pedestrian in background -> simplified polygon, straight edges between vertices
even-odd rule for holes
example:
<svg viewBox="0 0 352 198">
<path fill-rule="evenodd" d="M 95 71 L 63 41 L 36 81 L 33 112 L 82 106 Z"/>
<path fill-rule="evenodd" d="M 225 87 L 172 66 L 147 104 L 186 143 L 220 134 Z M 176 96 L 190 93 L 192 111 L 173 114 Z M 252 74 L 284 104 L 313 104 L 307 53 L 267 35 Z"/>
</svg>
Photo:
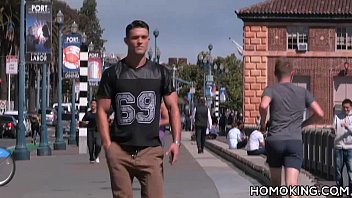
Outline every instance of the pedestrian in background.
<svg viewBox="0 0 352 198">
<path fill-rule="evenodd" d="M 281 186 L 281 180 L 282 166 L 284 166 L 285 180 L 285 184 L 288 186 L 294 186 L 298 185 L 298 178 L 303 158 L 302 127 L 315 123 L 324 116 L 324 113 L 319 105 L 314 99 L 308 90 L 291 83 L 294 73 L 292 64 L 286 59 L 279 59 L 275 64 L 275 75 L 279 83 L 266 87 L 263 93 L 259 110 L 261 119 L 260 124 L 263 128 L 266 126 L 268 109 L 270 108 L 270 116 L 268 134 L 265 144 L 265 148 L 267 153 L 267 161 L 269 165 L 271 182 L 273 186 Z M 312 116 L 303 122 L 303 114 L 306 108 L 311 108 Z M 275 197 L 282 197 L 277 195 Z M 290 196 L 291 198 L 295 196 Z"/>
<path fill-rule="evenodd" d="M 180 114 L 178 106 L 178 97 L 172 82 L 172 76 L 167 68 L 149 60 L 145 56 L 149 42 L 149 28 L 148 24 L 140 20 L 136 20 L 126 26 L 126 35 L 124 41 L 128 49 L 127 56 L 119 62 L 105 70 L 102 76 L 97 93 L 98 99 L 97 113 L 98 129 L 102 139 L 110 174 L 112 193 L 114 198 L 133 198 L 132 182 L 135 177 L 139 180 L 141 187 L 141 197 L 159 198 L 163 198 L 163 160 L 164 154 L 159 135 L 159 126 L 161 101 L 162 99 L 169 113 L 173 141 L 170 145 L 167 153 L 169 156 L 169 161 L 171 165 L 175 164 L 179 156 L 179 150 L 181 138 L 181 123 Z M 111 105 L 114 110 L 115 116 L 112 131 L 109 133 L 108 114 Z"/>
<path fill-rule="evenodd" d="M 334 143 L 335 162 L 336 184 L 339 187 L 343 187 L 343 167 L 346 165 L 349 181 L 349 188 L 351 193 L 352 191 L 352 134 L 352 102 L 349 98 L 342 101 L 342 111 L 337 113 L 334 117 L 333 124 L 335 136 Z"/>
<path fill-rule="evenodd" d="M 32 141 L 34 145 L 36 145 L 36 141 L 39 134 L 40 137 L 40 118 L 38 114 L 34 114 L 31 118 L 31 123 Z"/>
<path fill-rule="evenodd" d="M 242 131 L 244 127 L 244 123 L 241 121 L 234 122 L 236 121 L 234 121 L 232 125 L 232 130 L 231 128 L 227 135 L 227 139 L 229 147 L 229 149 L 239 149 L 245 147 L 245 146 L 247 143 L 247 139 L 243 132 Z"/>
<path fill-rule="evenodd" d="M 258 130 L 254 130 L 250 135 L 248 139 L 247 146 L 246 144 L 247 150 L 247 154 L 250 155 L 257 155 L 266 154 L 265 148 L 265 144 L 264 135 L 262 135 L 266 133 L 266 128 L 263 127 Z"/>
<path fill-rule="evenodd" d="M 206 131 L 212 126 L 212 120 L 210 112 L 208 108 L 205 103 L 205 98 L 201 97 L 197 106 L 194 108 L 193 115 L 195 126 L 195 132 L 197 145 L 198 151 L 199 154 L 204 152 L 204 147 L 206 135 Z"/>
<path fill-rule="evenodd" d="M 99 163 L 100 161 L 99 156 L 101 149 L 101 139 L 99 134 L 97 130 L 96 117 L 96 107 L 97 103 L 96 99 L 93 99 L 90 104 L 91 109 L 84 116 L 82 120 L 83 124 L 87 127 L 87 144 L 89 153 L 89 157 L 90 163 L 95 163 L 93 162 Z"/>
</svg>

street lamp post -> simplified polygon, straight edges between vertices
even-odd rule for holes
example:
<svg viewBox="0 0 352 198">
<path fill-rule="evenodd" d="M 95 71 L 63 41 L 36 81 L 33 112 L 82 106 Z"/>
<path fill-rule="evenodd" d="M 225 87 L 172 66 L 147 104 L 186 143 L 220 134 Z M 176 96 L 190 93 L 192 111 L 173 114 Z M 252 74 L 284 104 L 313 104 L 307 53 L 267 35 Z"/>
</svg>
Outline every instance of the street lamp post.
<svg viewBox="0 0 352 198">
<path fill-rule="evenodd" d="M 92 91 L 92 86 L 91 82 L 88 82 L 89 88 L 89 98 L 88 99 L 89 105 L 90 107 L 90 102 L 92 99 L 92 94 L 93 96 Z M 91 42 L 88 46 L 88 52 L 92 52 L 94 49 L 94 44 Z"/>
<path fill-rule="evenodd" d="M 148 56 L 149 60 L 152 60 L 153 52 L 152 48 L 149 48 L 148 52 Z"/>
<path fill-rule="evenodd" d="M 206 96 L 206 90 L 208 86 L 212 85 L 213 81 L 213 77 L 211 69 L 212 69 L 213 61 L 213 59 L 211 55 L 211 52 L 213 48 L 213 45 L 211 44 L 208 45 L 208 50 L 209 50 L 208 54 L 204 54 L 200 53 L 198 56 L 198 62 L 204 69 L 208 69 L 208 74 L 204 79 L 204 97 L 206 97 L 208 106 L 210 108 L 212 103 L 212 99 L 211 95 Z"/>
<path fill-rule="evenodd" d="M 64 16 L 61 11 L 60 9 L 57 15 L 57 21 L 59 34 L 58 35 L 58 59 L 59 57 L 58 64 L 58 97 L 57 101 L 58 105 L 57 115 L 57 119 L 55 135 L 56 138 L 54 144 L 54 150 L 66 150 L 66 144 L 63 138 L 62 116 L 62 26 L 64 22 Z"/>
<path fill-rule="evenodd" d="M 153 34 L 155 38 L 155 51 L 154 62 L 158 61 L 157 60 L 157 38 L 159 34 L 158 28 L 157 30 L 156 28 L 153 32 Z"/>
<path fill-rule="evenodd" d="M 161 53 L 160 49 L 159 48 L 158 46 L 157 49 L 156 53 L 157 52 L 156 54 L 157 62 L 159 64 Z"/>
<path fill-rule="evenodd" d="M 76 144 L 76 114 L 75 97 L 75 83 L 76 79 L 74 78 L 73 77 L 72 81 L 71 106 L 71 114 L 70 131 L 70 135 L 68 140 L 68 144 Z M 71 26 L 71 32 L 74 34 L 76 34 L 78 30 L 78 26 L 74 21 L 73 24 Z"/>
<path fill-rule="evenodd" d="M 24 97 L 25 81 L 25 47 L 24 49 L 25 43 L 25 26 L 24 28 L 25 22 L 24 16 L 25 14 L 25 5 L 24 0 L 20 0 L 20 46 L 19 75 L 19 83 L 18 106 L 18 116 L 19 114 L 18 123 L 18 130 L 16 136 L 16 146 L 13 155 L 16 160 L 29 160 L 30 158 L 30 153 L 26 146 L 25 139 L 24 115 L 24 101 L 25 95 Z"/>
</svg>

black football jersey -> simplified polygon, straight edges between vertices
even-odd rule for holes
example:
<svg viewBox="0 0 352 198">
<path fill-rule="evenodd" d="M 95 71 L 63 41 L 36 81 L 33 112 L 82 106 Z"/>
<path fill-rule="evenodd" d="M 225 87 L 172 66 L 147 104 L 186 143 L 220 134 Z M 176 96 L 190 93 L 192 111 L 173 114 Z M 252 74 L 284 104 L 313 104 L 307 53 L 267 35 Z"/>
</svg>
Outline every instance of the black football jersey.
<svg viewBox="0 0 352 198">
<path fill-rule="evenodd" d="M 163 66 L 147 60 L 144 66 L 137 68 L 129 66 L 124 58 L 115 65 L 110 67 L 104 71 L 99 86 L 97 95 L 98 99 L 111 99 L 111 103 L 115 113 L 114 125 L 111 132 L 111 139 L 123 145 L 138 146 L 160 146 L 159 131 L 160 107 L 161 99 L 164 95 L 168 95 L 176 90 L 172 85 L 172 78 L 169 70 Z"/>
</svg>

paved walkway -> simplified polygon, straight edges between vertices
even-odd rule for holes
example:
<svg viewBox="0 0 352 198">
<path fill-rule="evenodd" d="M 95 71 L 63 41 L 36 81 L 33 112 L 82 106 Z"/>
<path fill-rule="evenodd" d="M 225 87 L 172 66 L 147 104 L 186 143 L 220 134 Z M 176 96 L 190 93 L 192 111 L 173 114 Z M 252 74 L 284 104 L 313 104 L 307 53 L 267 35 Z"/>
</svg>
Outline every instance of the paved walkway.
<svg viewBox="0 0 352 198">
<path fill-rule="evenodd" d="M 17 161 L 17 170 L 14 179 L 6 186 L 0 188 L 1 197 L 22 198 L 85 198 L 112 197 L 107 166 L 105 161 L 104 154 L 101 155 L 101 163 L 97 164 L 88 164 L 88 154 L 78 155 L 78 147 L 69 145 L 66 151 L 53 151 L 53 156 L 46 156 L 38 157 L 35 151 L 31 153 L 31 160 L 25 161 Z M 179 160 L 175 166 L 170 167 L 165 157 L 165 197 L 168 198 L 218 198 L 249 197 L 248 192 L 249 186 L 252 182 L 247 177 L 238 173 L 228 165 L 207 151 L 203 154 L 197 154 L 196 145 L 190 141 L 190 132 L 183 132 L 183 143 L 181 155 Z M 133 184 L 134 198 L 140 197 L 140 186 L 136 180 Z M 170 142 L 171 135 L 167 135 L 167 142 Z"/>
</svg>

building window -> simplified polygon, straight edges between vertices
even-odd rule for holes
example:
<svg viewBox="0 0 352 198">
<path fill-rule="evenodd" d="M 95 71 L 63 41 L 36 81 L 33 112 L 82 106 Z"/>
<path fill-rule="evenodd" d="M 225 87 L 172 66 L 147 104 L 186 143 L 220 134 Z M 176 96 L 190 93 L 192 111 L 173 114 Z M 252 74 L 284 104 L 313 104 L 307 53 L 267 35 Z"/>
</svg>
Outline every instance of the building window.
<svg viewBox="0 0 352 198">
<path fill-rule="evenodd" d="M 298 43 L 308 43 L 308 27 L 304 27 L 292 26 L 290 28 L 289 26 L 287 30 L 288 32 L 288 38 L 287 36 L 288 42 L 287 41 L 288 46 L 288 49 L 291 49 L 296 50 L 297 48 Z"/>
<path fill-rule="evenodd" d="M 352 48 L 352 27 L 338 27 L 336 30 L 336 49 L 339 50 L 351 50 Z"/>
</svg>

